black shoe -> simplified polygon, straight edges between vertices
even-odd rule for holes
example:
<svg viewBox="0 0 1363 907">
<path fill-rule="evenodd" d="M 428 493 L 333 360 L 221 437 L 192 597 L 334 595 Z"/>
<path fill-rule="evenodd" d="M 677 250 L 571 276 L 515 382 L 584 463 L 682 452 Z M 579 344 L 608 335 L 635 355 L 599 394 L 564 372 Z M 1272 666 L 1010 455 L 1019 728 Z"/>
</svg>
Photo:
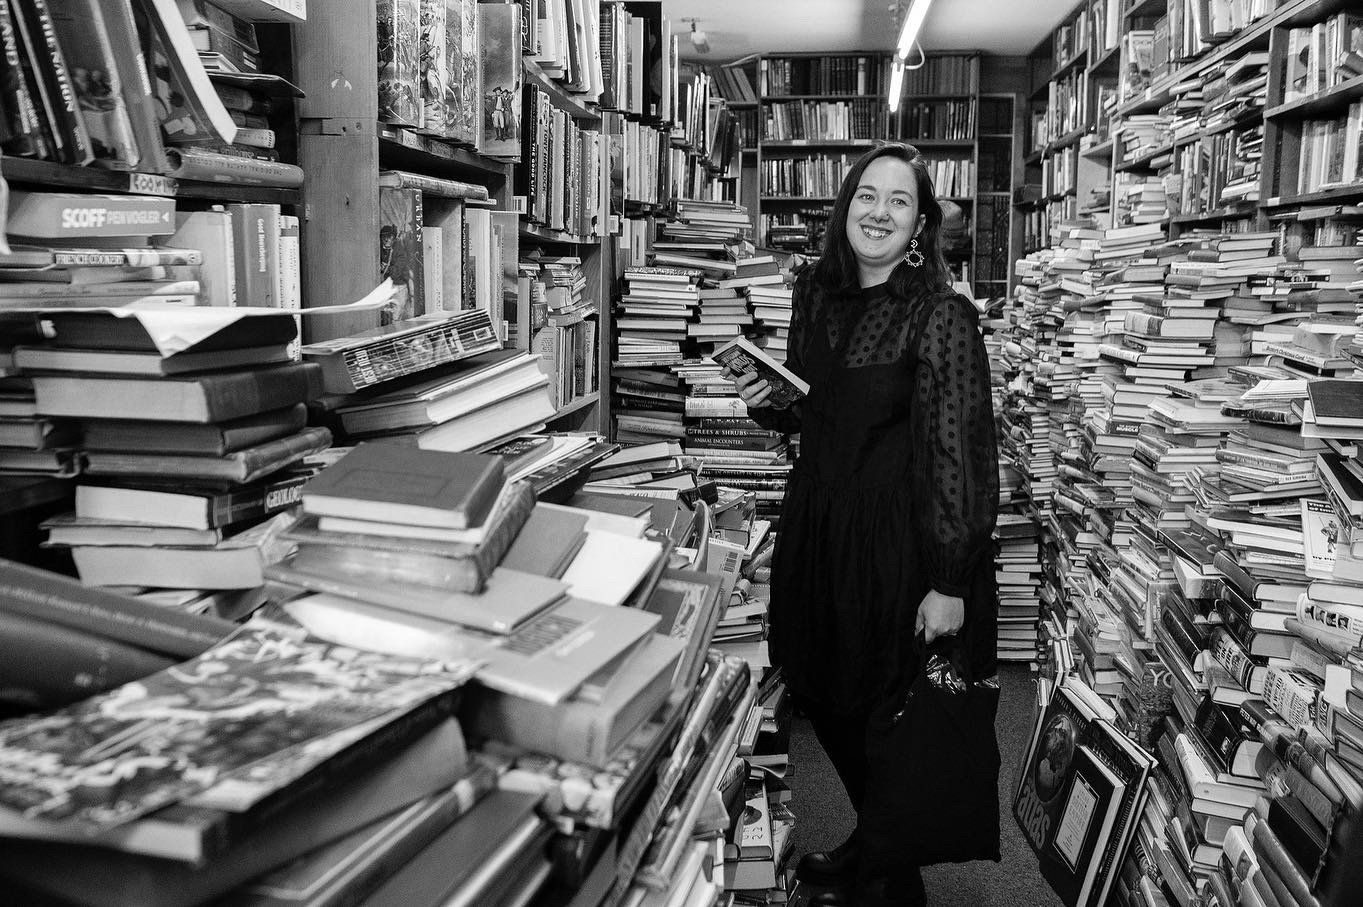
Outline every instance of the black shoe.
<svg viewBox="0 0 1363 907">
<path fill-rule="evenodd" d="M 855 880 L 860 854 L 860 848 L 853 836 L 840 845 L 830 851 L 817 851 L 804 854 L 799 861 L 796 872 L 797 879 L 809 885 L 831 886 L 848 885 Z"/>
</svg>

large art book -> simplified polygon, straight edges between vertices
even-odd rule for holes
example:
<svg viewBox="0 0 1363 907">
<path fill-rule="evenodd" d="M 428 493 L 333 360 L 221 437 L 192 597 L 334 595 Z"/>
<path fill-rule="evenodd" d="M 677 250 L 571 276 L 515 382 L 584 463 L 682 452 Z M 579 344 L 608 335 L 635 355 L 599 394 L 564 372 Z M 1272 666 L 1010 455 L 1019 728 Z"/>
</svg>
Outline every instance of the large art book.
<svg viewBox="0 0 1363 907">
<path fill-rule="evenodd" d="M 260 760 L 271 760 L 295 779 L 332 755 L 316 743 L 348 729 L 398 717 L 463 685 L 471 670 L 463 661 L 436 662 L 363 652 L 323 642 L 295 628 L 257 618 L 224 641 L 190 661 L 54 712 L 13 720 L 0 727 L 0 803 L 27 818 L 69 825 L 72 829 L 98 833 L 204 791 L 251 769 Z M 122 779 L 118 785 L 107 784 L 113 774 Z"/>
<path fill-rule="evenodd" d="M 779 409 L 789 407 L 809 392 L 809 384 L 745 338 L 740 336 L 723 345 L 712 354 L 712 359 L 732 372 L 755 375 L 766 380 L 771 387 L 769 404 Z"/>
<path fill-rule="evenodd" d="M 1108 886 L 1103 872 L 1110 874 L 1113 864 L 1103 867 L 1103 854 L 1117 831 L 1127 785 L 1092 745 L 1103 732 L 1097 725 L 1101 720 L 1085 701 L 1063 684 L 1056 688 L 1036 726 L 1023 767 L 1022 781 L 1014 801 L 1013 813 L 1030 846 L 1037 854 L 1042 874 L 1069 907 L 1100 904 L 1097 894 Z"/>
</svg>

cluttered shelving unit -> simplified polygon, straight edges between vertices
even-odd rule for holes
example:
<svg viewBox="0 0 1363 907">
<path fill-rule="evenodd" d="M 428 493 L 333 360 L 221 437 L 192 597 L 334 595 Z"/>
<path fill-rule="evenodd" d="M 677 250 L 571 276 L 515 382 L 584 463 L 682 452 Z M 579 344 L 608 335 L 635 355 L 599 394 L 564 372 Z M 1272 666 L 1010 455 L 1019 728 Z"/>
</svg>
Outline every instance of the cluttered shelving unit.
<svg viewBox="0 0 1363 907">
<path fill-rule="evenodd" d="M 1331 622 L 1339 603 L 1358 594 L 1353 549 L 1337 542 L 1356 530 L 1357 502 L 1341 475 L 1357 468 L 1354 427 L 1317 412 L 1329 392 L 1354 402 L 1360 393 L 1358 248 L 1363 177 L 1349 148 L 1363 118 L 1354 53 L 1360 20 L 1350 4 L 1329 2 L 1202 4 L 1092 1 L 1078 4 L 1032 53 L 1025 182 L 1013 200 L 1026 225 L 1026 253 L 1015 265 L 1019 289 L 1003 320 L 1001 459 L 1014 482 L 1008 501 L 1038 527 L 1038 726 L 1013 813 L 1040 857 L 1043 872 L 1064 897 L 1235 903 L 1234 889 L 1276 890 L 1299 902 L 1342 898 L 1343 865 L 1333 853 L 1360 807 L 1358 717 L 1338 695 L 1359 667 L 1359 639 Z M 1049 747 L 1047 731 L 1066 721 L 1118 783 L 1113 798 L 1134 816 L 1077 861 L 1085 878 L 1054 864 L 1038 824 L 1047 783 L 1036 769 Z M 1277 785 L 1288 764 L 1312 782 Z"/>
</svg>

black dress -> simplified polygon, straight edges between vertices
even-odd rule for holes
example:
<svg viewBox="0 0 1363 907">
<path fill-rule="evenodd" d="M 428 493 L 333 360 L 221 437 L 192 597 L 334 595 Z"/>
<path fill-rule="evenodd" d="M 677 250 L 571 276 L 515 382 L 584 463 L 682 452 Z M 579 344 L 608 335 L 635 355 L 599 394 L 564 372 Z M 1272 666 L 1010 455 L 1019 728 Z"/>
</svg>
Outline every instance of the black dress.
<svg viewBox="0 0 1363 907">
<path fill-rule="evenodd" d="M 964 598 L 966 615 L 960 635 L 977 679 L 995 674 L 997 598 L 991 541 L 998 501 L 997 455 L 988 362 L 973 304 L 956 293 L 919 287 L 908 299 L 894 298 L 884 284 L 846 298 L 816 290 L 807 272 L 796 285 L 787 366 L 810 382 L 811 393 L 792 409 L 753 408 L 753 419 L 768 427 L 801 434 L 801 452 L 791 474 L 773 560 L 769 637 L 773 662 L 783 666 L 791 692 L 836 713 L 864 713 L 905 692 L 917 669 L 912 645 L 917 607 L 930 588 Z"/>
</svg>

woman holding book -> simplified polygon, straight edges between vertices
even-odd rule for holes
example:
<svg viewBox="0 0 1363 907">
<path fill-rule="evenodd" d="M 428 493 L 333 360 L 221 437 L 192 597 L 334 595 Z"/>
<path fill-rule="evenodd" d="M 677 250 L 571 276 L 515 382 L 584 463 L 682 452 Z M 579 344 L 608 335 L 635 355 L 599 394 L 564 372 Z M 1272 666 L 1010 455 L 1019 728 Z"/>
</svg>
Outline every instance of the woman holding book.
<svg viewBox="0 0 1363 907">
<path fill-rule="evenodd" d="M 991 536 L 997 511 L 997 457 L 988 363 L 973 304 L 953 290 L 939 243 L 942 215 L 925 162 L 913 146 L 888 143 L 866 154 L 851 168 L 835 202 L 820 259 L 796 280 L 787 366 L 811 385 L 809 395 L 783 410 L 768 404 L 770 389 L 764 380 L 734 375 L 752 419 L 771 429 L 801 434 L 801 452 L 789 481 L 773 564 L 770 648 L 859 813 L 869 796 L 867 726 L 876 709 L 903 699 L 919 667 L 921 643 L 954 635 L 975 679 L 995 675 L 997 591 L 994 579 Z M 855 885 L 855 902 L 832 892 L 814 904 L 926 904 L 922 878 L 910 855 L 898 854 L 898 866 L 870 858 L 886 848 L 855 834 L 835 850 L 804 855 L 797 873 L 810 884 Z"/>
</svg>

